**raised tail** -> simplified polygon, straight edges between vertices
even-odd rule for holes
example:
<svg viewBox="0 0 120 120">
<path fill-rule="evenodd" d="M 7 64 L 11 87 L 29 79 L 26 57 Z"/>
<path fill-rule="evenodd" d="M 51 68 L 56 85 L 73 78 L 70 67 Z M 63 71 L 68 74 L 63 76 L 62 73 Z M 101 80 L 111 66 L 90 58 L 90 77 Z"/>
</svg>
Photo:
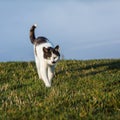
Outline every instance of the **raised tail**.
<svg viewBox="0 0 120 120">
<path fill-rule="evenodd" d="M 32 44 L 34 44 L 36 40 L 35 33 L 35 28 L 38 26 L 35 24 L 31 27 L 30 32 L 30 39 Z"/>
</svg>

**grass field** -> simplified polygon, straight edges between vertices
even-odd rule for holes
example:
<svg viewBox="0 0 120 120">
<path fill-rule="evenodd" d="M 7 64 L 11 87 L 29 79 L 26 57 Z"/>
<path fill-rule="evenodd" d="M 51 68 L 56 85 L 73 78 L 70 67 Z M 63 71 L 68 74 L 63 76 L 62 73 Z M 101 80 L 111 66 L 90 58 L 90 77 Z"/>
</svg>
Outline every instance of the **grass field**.
<svg viewBox="0 0 120 120">
<path fill-rule="evenodd" d="M 43 81 L 38 79 L 38 76 L 36 71 L 35 62 L 12 62 L 0 63 L 0 120 L 120 120 L 120 59 L 110 59 L 104 60 L 89 60 L 88 61 L 64 60 L 60 61 L 56 67 L 56 74 L 53 81 L 51 88 L 45 88 Z"/>
</svg>

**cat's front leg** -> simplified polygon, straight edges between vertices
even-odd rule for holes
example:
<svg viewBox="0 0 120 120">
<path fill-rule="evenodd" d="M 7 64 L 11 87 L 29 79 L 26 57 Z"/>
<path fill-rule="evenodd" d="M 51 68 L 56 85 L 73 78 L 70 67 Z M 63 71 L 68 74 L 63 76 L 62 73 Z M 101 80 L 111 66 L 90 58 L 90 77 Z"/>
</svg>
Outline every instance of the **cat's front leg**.
<svg viewBox="0 0 120 120">
<path fill-rule="evenodd" d="M 54 76 L 54 66 L 49 66 L 48 69 L 48 76 L 50 84 L 51 84 L 52 80 Z"/>
<path fill-rule="evenodd" d="M 46 87 L 51 87 L 51 82 L 50 84 L 47 72 L 47 66 L 45 65 L 43 66 L 42 64 L 41 71 L 41 75 L 42 79 L 44 82 Z"/>
</svg>

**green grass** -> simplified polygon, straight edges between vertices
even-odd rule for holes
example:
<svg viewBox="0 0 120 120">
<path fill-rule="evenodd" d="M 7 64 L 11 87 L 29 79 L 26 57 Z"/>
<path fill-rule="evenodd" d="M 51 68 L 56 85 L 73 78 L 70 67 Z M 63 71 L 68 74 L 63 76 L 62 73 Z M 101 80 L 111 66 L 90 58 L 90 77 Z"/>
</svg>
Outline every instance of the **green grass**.
<svg viewBox="0 0 120 120">
<path fill-rule="evenodd" d="M 53 80 L 51 88 L 45 88 L 43 81 L 38 79 L 38 76 L 36 71 L 35 62 L 14 62 L 0 63 L 0 120 L 81 120 L 120 120 L 120 59 L 110 59 L 106 60 L 90 60 L 86 61 L 66 60 L 60 61 L 56 67 L 56 74 Z"/>
</svg>

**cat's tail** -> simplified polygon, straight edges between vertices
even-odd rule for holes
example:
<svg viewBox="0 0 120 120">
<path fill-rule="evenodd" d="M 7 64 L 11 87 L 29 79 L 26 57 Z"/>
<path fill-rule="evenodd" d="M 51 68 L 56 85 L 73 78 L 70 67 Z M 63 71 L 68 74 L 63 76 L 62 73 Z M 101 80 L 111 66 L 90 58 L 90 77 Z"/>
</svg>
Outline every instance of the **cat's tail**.
<svg viewBox="0 0 120 120">
<path fill-rule="evenodd" d="M 30 29 L 30 39 L 32 44 L 35 44 L 36 39 L 35 34 L 35 29 L 37 26 L 37 24 L 34 24 Z"/>
</svg>

